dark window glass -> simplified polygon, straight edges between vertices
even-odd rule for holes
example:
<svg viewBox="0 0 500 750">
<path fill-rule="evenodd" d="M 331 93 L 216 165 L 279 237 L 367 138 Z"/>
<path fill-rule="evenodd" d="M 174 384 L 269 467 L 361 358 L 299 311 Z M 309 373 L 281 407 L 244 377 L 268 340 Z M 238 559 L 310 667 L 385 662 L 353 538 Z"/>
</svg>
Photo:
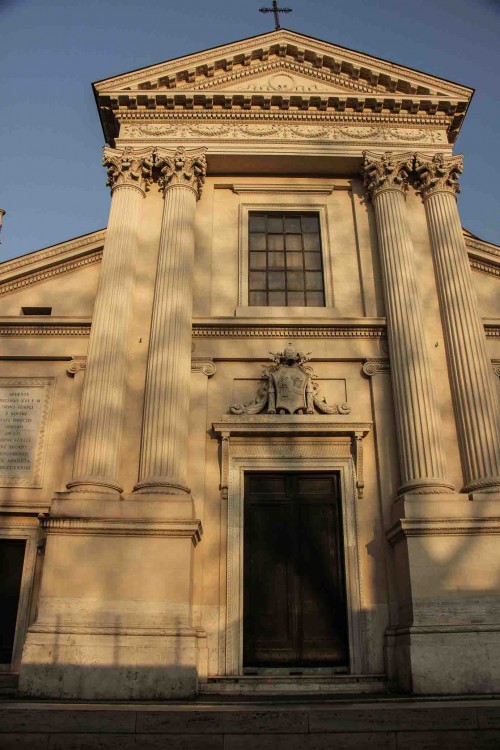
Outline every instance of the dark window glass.
<svg viewBox="0 0 500 750">
<path fill-rule="evenodd" d="M 319 217 L 312 213 L 288 213 L 274 212 L 268 213 L 252 212 L 249 217 L 249 305 L 254 306 L 325 306 L 320 230 Z"/>
</svg>

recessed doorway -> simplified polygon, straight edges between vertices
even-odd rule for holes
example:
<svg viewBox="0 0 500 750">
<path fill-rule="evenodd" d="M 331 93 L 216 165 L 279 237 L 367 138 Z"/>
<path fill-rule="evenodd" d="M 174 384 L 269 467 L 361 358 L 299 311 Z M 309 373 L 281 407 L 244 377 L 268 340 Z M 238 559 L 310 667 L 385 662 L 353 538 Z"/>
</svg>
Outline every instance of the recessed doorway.
<svg viewBox="0 0 500 750">
<path fill-rule="evenodd" d="M 342 529 L 342 514 L 339 472 L 279 472 L 245 472 L 244 518 L 243 623 L 243 667 L 245 671 L 261 668 L 301 669 L 329 667 L 347 669 L 349 665 L 348 628 Z"/>
</svg>

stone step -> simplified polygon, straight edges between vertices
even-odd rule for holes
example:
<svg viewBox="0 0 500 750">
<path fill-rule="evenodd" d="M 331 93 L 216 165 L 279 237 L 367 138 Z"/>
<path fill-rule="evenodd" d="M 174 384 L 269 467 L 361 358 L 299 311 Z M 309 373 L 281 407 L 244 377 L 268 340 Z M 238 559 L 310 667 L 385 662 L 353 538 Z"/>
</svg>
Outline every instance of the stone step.
<svg viewBox="0 0 500 750">
<path fill-rule="evenodd" d="M 17 694 L 18 682 L 19 679 L 17 674 L 5 673 L 0 673 L 0 697 L 13 697 Z"/>
<path fill-rule="evenodd" d="M 288 695 L 301 695 L 382 694 L 386 694 L 388 690 L 387 683 L 384 675 L 254 675 L 220 677 L 208 678 L 207 682 L 200 683 L 200 694 L 205 695 L 271 695 L 275 694 Z"/>
<path fill-rule="evenodd" d="M 500 746 L 500 700 L 486 698 L 473 700 L 418 700 L 400 697 L 329 698 L 308 696 L 279 703 L 273 695 L 257 699 L 253 696 L 236 699 L 209 696 L 189 702 L 175 703 L 56 703 L 21 700 L 0 702 L 0 750 L 147 750 L 324 750 L 465 750 L 497 750 Z"/>
</svg>

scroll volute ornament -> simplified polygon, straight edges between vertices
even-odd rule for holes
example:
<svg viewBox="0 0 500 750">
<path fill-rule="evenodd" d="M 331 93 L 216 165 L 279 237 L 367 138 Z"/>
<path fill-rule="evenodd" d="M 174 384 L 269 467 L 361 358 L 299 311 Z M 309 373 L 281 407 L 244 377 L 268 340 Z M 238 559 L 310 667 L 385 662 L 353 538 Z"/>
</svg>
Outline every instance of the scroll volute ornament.
<svg viewBox="0 0 500 750">
<path fill-rule="evenodd" d="M 135 150 L 129 147 L 121 150 L 104 147 L 102 163 L 107 169 L 107 180 L 106 185 L 110 187 L 112 191 L 116 188 L 122 186 L 134 187 L 138 189 L 143 193 L 147 191 L 152 181 L 152 171 L 154 164 L 154 152 L 150 149 Z"/>
<path fill-rule="evenodd" d="M 441 153 L 437 153 L 431 158 L 418 154 L 415 156 L 416 189 L 424 199 L 430 194 L 441 191 L 447 191 L 456 194 L 460 192 L 460 188 L 458 180 L 463 171 L 463 155 L 448 157 Z"/>
<path fill-rule="evenodd" d="M 410 153 L 399 154 L 390 152 L 379 154 L 363 151 L 363 165 L 361 171 L 364 181 L 364 185 L 372 199 L 379 193 L 384 190 L 395 189 L 405 192 L 408 188 L 408 184 L 409 176 L 413 170 L 414 156 Z"/>
<path fill-rule="evenodd" d="M 188 187 L 193 189 L 198 199 L 200 198 L 207 171 L 207 165 L 205 153 L 205 149 L 187 149 L 180 147 L 174 152 L 169 152 L 162 150 L 156 151 L 156 165 L 160 167 L 159 187 L 164 191 L 169 187 L 178 186 Z"/>
</svg>

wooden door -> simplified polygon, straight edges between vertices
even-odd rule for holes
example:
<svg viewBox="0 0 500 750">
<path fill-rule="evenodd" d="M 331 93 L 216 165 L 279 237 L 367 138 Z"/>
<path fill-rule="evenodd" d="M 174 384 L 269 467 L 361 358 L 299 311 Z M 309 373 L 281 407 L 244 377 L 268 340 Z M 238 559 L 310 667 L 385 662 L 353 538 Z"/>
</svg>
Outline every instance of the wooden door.
<svg viewBox="0 0 500 750">
<path fill-rule="evenodd" d="M 342 543 L 341 511 L 338 474 L 332 473 L 265 472 L 245 474 L 244 527 L 244 667 L 348 666 L 346 603 Z"/>
</svg>

